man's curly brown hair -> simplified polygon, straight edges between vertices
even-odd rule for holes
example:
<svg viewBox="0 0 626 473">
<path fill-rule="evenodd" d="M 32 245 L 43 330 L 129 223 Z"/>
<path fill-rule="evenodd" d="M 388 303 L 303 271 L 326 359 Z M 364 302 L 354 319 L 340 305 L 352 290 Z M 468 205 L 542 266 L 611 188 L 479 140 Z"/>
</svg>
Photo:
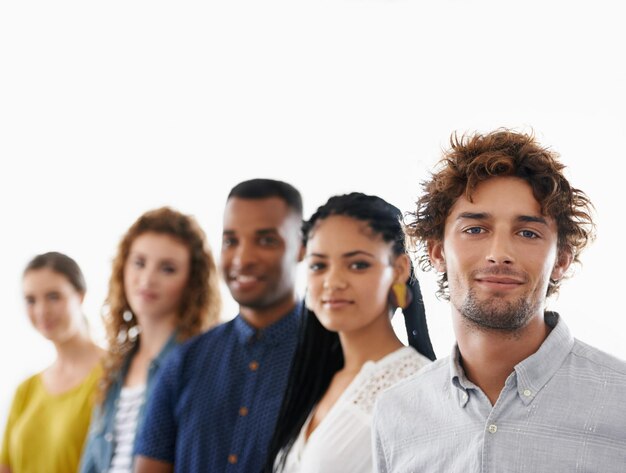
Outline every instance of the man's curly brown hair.
<svg viewBox="0 0 626 473">
<path fill-rule="evenodd" d="M 563 174 L 564 165 L 559 162 L 557 153 L 541 146 L 532 134 L 525 134 L 506 129 L 500 129 L 487 134 L 465 134 L 460 136 L 455 133 L 450 137 L 450 149 L 445 151 L 430 179 L 421 183 L 423 194 L 416 202 L 416 210 L 409 213 L 405 231 L 417 252 L 419 264 L 423 271 L 433 269 L 428 254 L 429 242 L 443 242 L 445 222 L 455 201 L 463 195 L 471 202 L 473 192 L 481 182 L 496 176 L 510 176 L 522 178 L 531 186 L 535 199 L 539 202 L 543 215 L 553 218 L 557 226 L 559 254 L 570 250 L 574 262 L 579 262 L 580 252 L 595 238 L 595 226 L 591 217 L 592 205 L 586 194 L 580 190 L 572 187 Z M 439 276 L 437 296 L 449 301 L 447 273 Z M 557 293 L 560 281 L 551 280 L 547 292 L 547 296 Z"/>
<path fill-rule="evenodd" d="M 127 336 L 137 324 L 136 317 L 124 317 L 125 312 L 132 313 L 124 289 L 124 269 L 132 244 L 137 237 L 146 233 L 153 233 L 170 236 L 183 244 L 189 249 L 190 255 L 189 277 L 181 299 L 181 305 L 177 320 L 178 339 L 182 341 L 200 333 L 218 322 L 221 306 L 221 298 L 218 275 L 215 260 L 206 240 L 205 234 L 194 218 L 167 207 L 145 212 L 133 223 L 121 240 L 114 260 L 105 307 L 104 320 L 108 345 L 108 351 L 104 361 L 104 373 L 100 399 L 103 402 L 108 390 L 114 382 L 126 358 L 140 341 L 141 335 L 131 337 Z"/>
</svg>

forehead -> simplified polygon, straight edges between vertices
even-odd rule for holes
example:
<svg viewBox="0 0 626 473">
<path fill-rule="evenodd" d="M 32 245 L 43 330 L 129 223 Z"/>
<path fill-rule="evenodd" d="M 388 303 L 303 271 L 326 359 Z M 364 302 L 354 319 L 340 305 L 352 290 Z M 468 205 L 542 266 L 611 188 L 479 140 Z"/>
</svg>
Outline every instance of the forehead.
<svg viewBox="0 0 626 473">
<path fill-rule="evenodd" d="M 485 213 L 492 219 L 516 219 L 522 216 L 542 217 L 547 220 L 551 220 L 542 214 L 541 206 L 534 196 L 530 185 L 524 180 L 519 177 L 493 177 L 478 184 L 471 195 L 471 202 L 464 194 L 459 197 L 451 208 L 448 220 L 456 220 L 462 213 Z"/>
<path fill-rule="evenodd" d="M 299 222 L 294 213 L 283 199 L 276 197 L 257 199 L 246 199 L 233 197 L 228 200 L 225 207 L 223 225 L 225 232 L 231 232 L 240 233 L 253 232 L 262 229 L 280 228 L 290 222 L 294 222 L 295 231 L 299 231 Z"/>
<path fill-rule="evenodd" d="M 366 249 L 371 250 L 379 248 L 382 251 L 386 251 L 391 247 L 391 243 L 385 242 L 379 234 L 375 233 L 367 223 L 347 216 L 330 216 L 319 221 L 314 228 L 308 240 L 307 247 L 308 252 L 331 252 L 335 251 L 339 252 L 352 251 L 358 249 Z"/>
<path fill-rule="evenodd" d="M 159 258 L 175 259 L 186 260 L 189 256 L 189 251 L 186 245 L 181 241 L 169 235 L 152 232 L 146 232 L 135 238 L 131 245 L 130 252 L 133 253 Z"/>
<path fill-rule="evenodd" d="M 65 286 L 72 286 L 69 280 L 63 275 L 49 268 L 41 268 L 27 271 L 24 275 L 23 282 L 24 291 L 36 291 L 41 290 L 45 291 L 59 288 Z"/>
</svg>

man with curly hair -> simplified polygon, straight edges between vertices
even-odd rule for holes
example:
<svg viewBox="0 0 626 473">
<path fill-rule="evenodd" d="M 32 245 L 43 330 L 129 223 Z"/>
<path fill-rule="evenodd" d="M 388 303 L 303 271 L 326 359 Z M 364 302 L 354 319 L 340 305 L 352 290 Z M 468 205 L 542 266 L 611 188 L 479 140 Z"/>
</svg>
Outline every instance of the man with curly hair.
<svg viewBox="0 0 626 473">
<path fill-rule="evenodd" d="M 450 301 L 456 341 L 452 356 L 442 359 L 386 392 L 377 403 L 374 418 L 373 439 L 378 472 L 441 472 L 450 473 L 495 472 L 623 472 L 626 464 L 626 363 L 574 339 L 560 315 L 546 310 L 546 298 L 556 293 L 572 264 L 595 235 L 589 197 L 569 184 L 556 154 L 539 144 L 532 135 L 501 129 L 488 134 L 452 136 L 450 148 L 424 187 L 406 231 L 419 251 L 421 268 L 439 272 L 439 296 Z"/>
</svg>

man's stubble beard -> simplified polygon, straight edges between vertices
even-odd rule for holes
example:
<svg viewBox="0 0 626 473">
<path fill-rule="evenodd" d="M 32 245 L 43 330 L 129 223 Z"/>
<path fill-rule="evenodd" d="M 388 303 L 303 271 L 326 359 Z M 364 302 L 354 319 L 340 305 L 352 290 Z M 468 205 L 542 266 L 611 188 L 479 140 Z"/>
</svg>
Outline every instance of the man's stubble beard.
<svg viewBox="0 0 626 473">
<path fill-rule="evenodd" d="M 537 304 L 531 304 L 525 294 L 514 300 L 506 300 L 502 297 L 496 295 L 486 300 L 479 300 L 474 289 L 470 289 L 464 299 L 459 305 L 455 304 L 457 310 L 461 315 L 464 321 L 471 327 L 481 330 L 514 333 L 526 326 L 536 313 L 537 308 Z"/>
</svg>

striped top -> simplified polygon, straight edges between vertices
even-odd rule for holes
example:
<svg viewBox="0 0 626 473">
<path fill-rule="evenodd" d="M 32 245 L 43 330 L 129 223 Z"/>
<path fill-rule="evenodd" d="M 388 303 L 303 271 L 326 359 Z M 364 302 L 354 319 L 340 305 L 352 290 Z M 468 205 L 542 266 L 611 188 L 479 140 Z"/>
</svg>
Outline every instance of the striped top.
<svg viewBox="0 0 626 473">
<path fill-rule="evenodd" d="M 109 473 L 131 473 L 133 464 L 133 449 L 137 426 L 138 414 L 144 401 L 146 385 L 127 387 L 122 388 L 118 402 L 114 428 L 115 446 L 114 452 Z"/>
</svg>

